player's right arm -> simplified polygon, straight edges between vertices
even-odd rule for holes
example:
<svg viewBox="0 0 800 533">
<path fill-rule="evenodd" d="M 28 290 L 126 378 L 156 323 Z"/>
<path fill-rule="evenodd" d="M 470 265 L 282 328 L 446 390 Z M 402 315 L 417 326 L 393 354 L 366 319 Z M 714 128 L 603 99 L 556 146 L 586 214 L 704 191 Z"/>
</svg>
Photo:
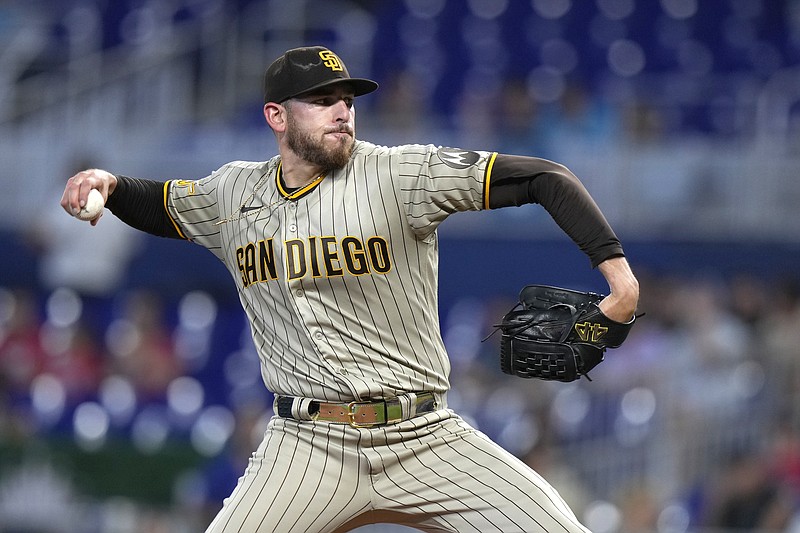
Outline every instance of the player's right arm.
<svg viewBox="0 0 800 533">
<path fill-rule="evenodd" d="M 62 206 L 71 216 L 84 205 L 90 189 L 98 189 L 103 195 L 106 207 L 125 223 L 135 228 L 157 236 L 173 238 L 185 238 L 178 230 L 165 209 L 166 184 L 155 181 L 116 175 L 101 169 L 90 169 L 78 173 L 69 179 L 61 200 Z M 99 218 L 92 221 L 93 226 L 98 222 Z"/>
</svg>

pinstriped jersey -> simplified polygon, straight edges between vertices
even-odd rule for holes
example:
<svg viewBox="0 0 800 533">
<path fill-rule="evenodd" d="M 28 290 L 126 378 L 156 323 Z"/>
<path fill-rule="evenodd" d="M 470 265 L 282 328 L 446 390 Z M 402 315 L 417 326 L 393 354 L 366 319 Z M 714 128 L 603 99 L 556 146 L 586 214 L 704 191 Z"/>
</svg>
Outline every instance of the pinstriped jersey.
<svg viewBox="0 0 800 533">
<path fill-rule="evenodd" d="M 236 284 L 260 359 L 263 381 L 273 393 L 334 401 L 389 397 L 413 391 L 445 392 L 449 387 L 449 362 L 439 330 L 438 303 L 438 259 L 437 226 L 452 212 L 485 209 L 488 169 L 496 154 L 488 152 L 469 152 L 426 145 L 385 147 L 358 140 L 348 166 L 323 175 L 299 190 L 285 191 L 280 178 L 281 161 L 279 155 L 265 162 L 231 162 L 200 181 L 169 181 L 165 188 L 165 206 L 177 228 L 186 238 L 209 249 L 226 265 Z"/>
</svg>

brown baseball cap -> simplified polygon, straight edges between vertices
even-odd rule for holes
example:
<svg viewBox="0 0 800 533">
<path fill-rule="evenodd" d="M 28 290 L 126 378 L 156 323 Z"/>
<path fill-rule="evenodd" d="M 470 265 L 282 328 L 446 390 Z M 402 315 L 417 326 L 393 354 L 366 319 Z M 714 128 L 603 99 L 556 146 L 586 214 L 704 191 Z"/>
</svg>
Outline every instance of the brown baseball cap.
<svg viewBox="0 0 800 533">
<path fill-rule="evenodd" d="M 378 88 L 378 84 L 372 80 L 361 78 L 351 78 L 344 64 L 338 56 L 327 48 L 320 46 L 313 46 L 290 49 L 278 58 L 267 68 L 264 79 L 264 90 L 265 102 L 281 103 L 289 99 L 326 86 L 338 83 L 348 83 L 353 89 L 355 96 L 359 96 L 372 92 Z"/>
</svg>

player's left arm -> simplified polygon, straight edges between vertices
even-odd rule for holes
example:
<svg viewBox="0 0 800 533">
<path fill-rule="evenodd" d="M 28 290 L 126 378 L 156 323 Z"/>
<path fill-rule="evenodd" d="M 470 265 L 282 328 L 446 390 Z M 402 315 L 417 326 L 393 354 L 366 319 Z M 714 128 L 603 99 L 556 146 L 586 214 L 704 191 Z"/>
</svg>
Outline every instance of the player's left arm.
<svg viewBox="0 0 800 533">
<path fill-rule="evenodd" d="M 558 225 L 579 247 L 590 258 L 592 267 L 597 267 L 608 283 L 610 292 L 600 305 L 601 310 L 611 319 L 623 322 L 630 320 L 635 312 L 639 296 L 638 283 L 626 259 L 621 243 L 598 206 L 580 180 L 564 165 L 540 158 L 497 154 L 493 166 L 487 169 L 484 205 L 491 209 L 508 206 L 517 206 L 530 203 L 538 203 L 547 211 Z"/>
</svg>

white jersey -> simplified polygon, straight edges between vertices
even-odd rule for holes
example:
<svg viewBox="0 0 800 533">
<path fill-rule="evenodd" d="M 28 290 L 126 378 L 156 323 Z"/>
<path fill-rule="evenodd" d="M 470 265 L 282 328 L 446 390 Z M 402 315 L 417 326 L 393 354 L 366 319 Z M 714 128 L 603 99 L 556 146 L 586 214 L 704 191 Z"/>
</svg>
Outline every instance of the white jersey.
<svg viewBox="0 0 800 533">
<path fill-rule="evenodd" d="M 470 152 L 425 145 L 410 145 L 387 148 L 358 140 L 349 164 L 293 192 L 285 191 L 280 178 L 280 156 L 265 162 L 232 162 L 199 181 L 172 181 L 167 184 L 166 207 L 178 230 L 187 238 L 209 249 L 225 264 L 235 280 L 260 358 L 264 382 L 273 393 L 334 401 L 391 397 L 414 391 L 445 392 L 449 387 L 449 362 L 439 330 L 438 303 L 438 248 L 436 228 L 452 212 L 484 209 L 487 205 L 487 175 L 496 154 L 489 152 Z"/>
</svg>

